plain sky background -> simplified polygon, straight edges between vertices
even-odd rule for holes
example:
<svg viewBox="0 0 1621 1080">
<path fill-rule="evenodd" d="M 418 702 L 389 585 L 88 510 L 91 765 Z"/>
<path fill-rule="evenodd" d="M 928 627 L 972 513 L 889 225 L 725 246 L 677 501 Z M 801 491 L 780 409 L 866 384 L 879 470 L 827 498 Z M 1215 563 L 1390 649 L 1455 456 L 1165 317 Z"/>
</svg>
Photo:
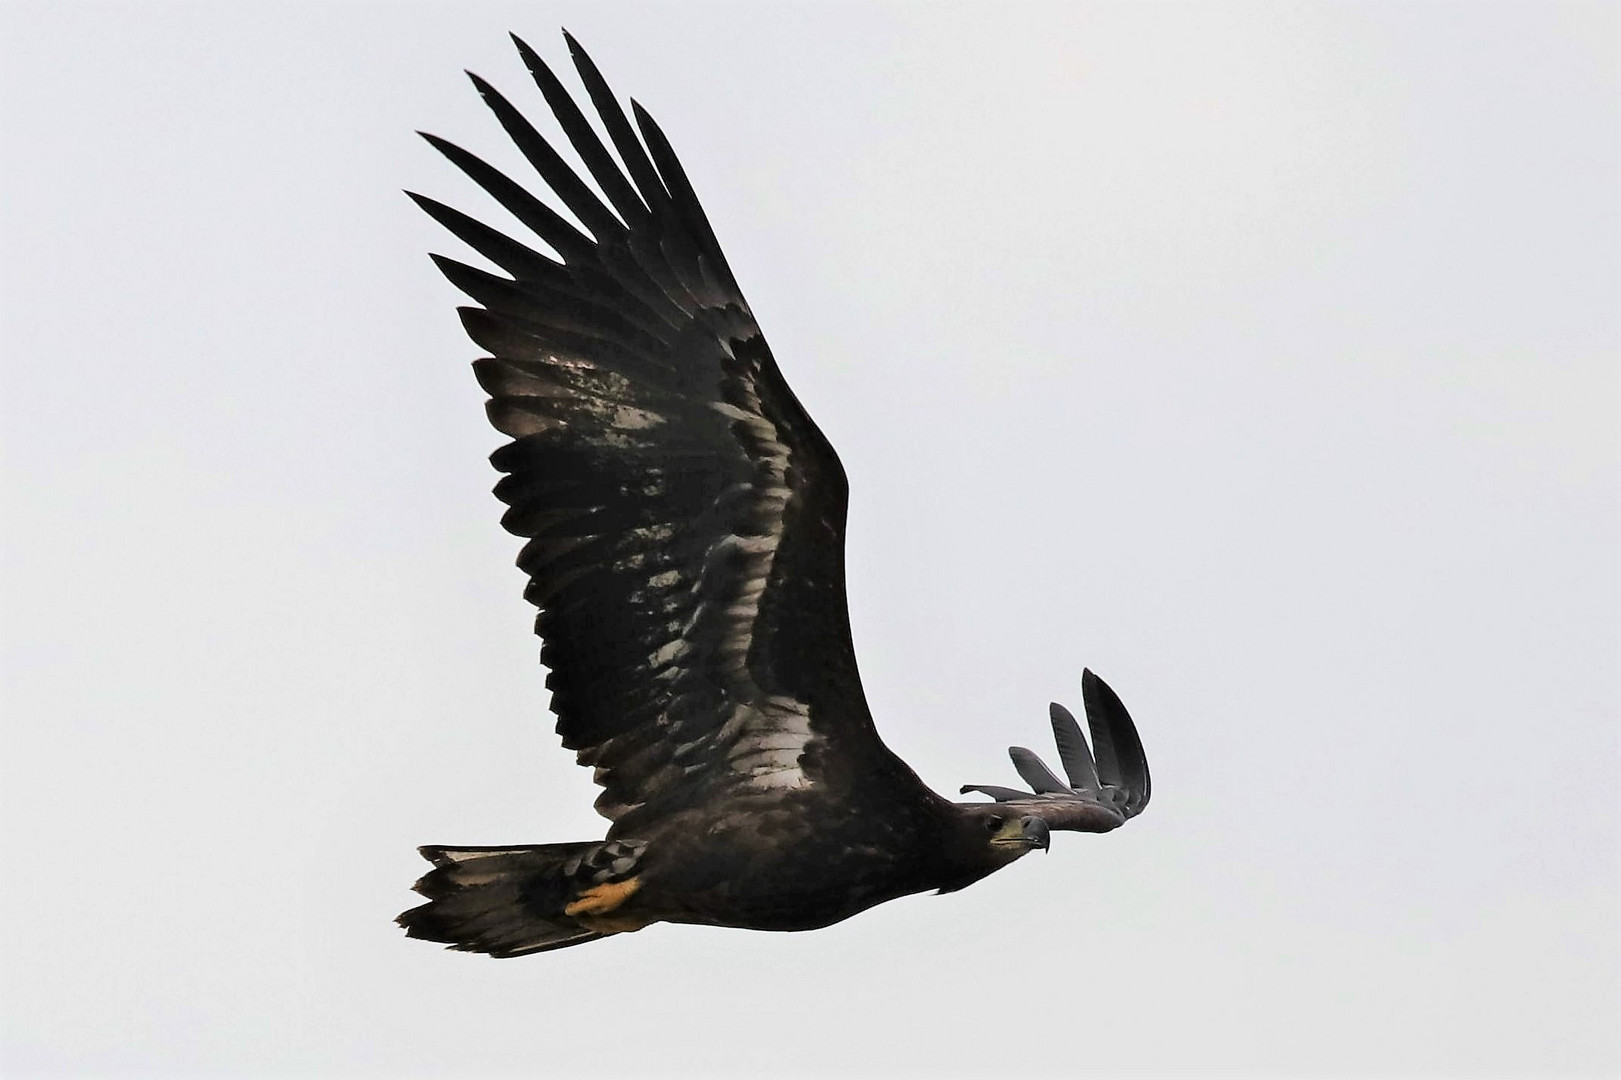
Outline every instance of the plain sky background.
<svg viewBox="0 0 1621 1080">
<path fill-rule="evenodd" d="M 0 956 L 5 1076 L 1132 1076 L 1609 1074 L 1621 1067 L 1621 659 L 1618 493 L 1618 22 L 1616 5 L 158 4 L 54 3 L 1 7 L 5 666 Z M 488 200 L 411 132 L 428 129 L 520 169 L 460 69 L 478 70 L 544 120 L 506 31 L 566 68 L 560 24 L 579 35 L 620 94 L 644 101 L 672 137 L 789 380 L 838 448 L 852 478 L 849 590 L 866 688 L 885 739 L 939 790 L 1013 779 L 1006 744 L 1050 750 L 1045 703 L 1077 700 L 1083 664 L 1109 679 L 1135 713 L 1155 772 L 1153 806 L 1117 834 L 1057 836 L 1053 849 L 950 898 L 909 897 L 820 932 L 787 936 L 666 925 L 555 954 L 501 963 L 404 940 L 391 922 L 421 869 L 414 845 L 598 838 L 589 778 L 556 743 L 486 455 L 493 447 L 450 290 L 424 253 L 461 250 L 399 192 L 408 186 L 505 224 Z"/>
</svg>

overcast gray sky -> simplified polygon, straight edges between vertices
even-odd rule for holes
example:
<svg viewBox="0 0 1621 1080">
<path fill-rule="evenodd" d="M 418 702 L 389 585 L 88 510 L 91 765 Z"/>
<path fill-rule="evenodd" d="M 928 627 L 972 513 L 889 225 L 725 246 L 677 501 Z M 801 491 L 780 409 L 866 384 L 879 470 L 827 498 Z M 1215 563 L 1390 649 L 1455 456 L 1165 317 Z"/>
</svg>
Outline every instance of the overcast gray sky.
<svg viewBox="0 0 1621 1080">
<path fill-rule="evenodd" d="M 6 1076 L 1342 1075 L 1611 1073 L 1621 1067 L 1618 419 L 1617 9 L 1614 5 L 54 4 L 1 7 L 5 654 L 0 955 Z M 478 191 L 411 133 L 422 127 L 518 168 L 460 69 L 473 68 L 542 116 L 506 31 L 564 63 L 560 24 L 578 34 L 620 93 L 644 101 L 672 137 L 790 382 L 840 451 L 853 482 L 849 586 L 865 685 L 885 739 L 938 790 L 1013 779 L 1006 744 L 1047 747 L 1046 702 L 1077 703 L 1083 664 L 1107 677 L 1134 710 L 1155 771 L 1154 805 L 1119 833 L 1074 836 L 959 895 L 903 899 L 818 933 L 784 935 L 666 926 L 524 961 L 494 962 L 403 939 L 389 920 L 412 902 L 418 845 L 598 838 L 588 776 L 553 739 L 512 540 L 498 529 L 488 430 L 449 289 L 424 254 L 461 250 L 399 192 L 407 186 L 505 223 Z"/>
</svg>

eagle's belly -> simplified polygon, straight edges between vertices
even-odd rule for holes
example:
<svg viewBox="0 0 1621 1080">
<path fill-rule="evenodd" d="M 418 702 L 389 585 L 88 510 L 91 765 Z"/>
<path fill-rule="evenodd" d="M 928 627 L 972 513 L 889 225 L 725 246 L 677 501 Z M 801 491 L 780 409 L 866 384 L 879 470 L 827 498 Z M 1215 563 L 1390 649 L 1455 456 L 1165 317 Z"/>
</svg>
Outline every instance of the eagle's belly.
<svg viewBox="0 0 1621 1080">
<path fill-rule="evenodd" d="M 851 852 L 818 864 L 823 873 L 797 865 L 715 868 L 701 880 L 691 873 L 681 874 L 682 880 L 665 883 L 650 874 L 645 887 L 646 902 L 662 921 L 708 924 L 764 930 L 792 931 L 820 928 L 842 920 L 879 903 L 929 887 L 894 874 L 886 861 L 865 859 L 860 853 Z"/>
<path fill-rule="evenodd" d="M 830 822 L 811 815 L 765 812 L 705 824 L 703 829 L 668 831 L 650 843 L 643 864 L 638 907 L 643 915 L 655 920 L 781 931 L 816 929 L 840 921 L 878 903 L 937 887 L 919 854 L 927 850 L 911 823 L 867 817 Z"/>
</svg>

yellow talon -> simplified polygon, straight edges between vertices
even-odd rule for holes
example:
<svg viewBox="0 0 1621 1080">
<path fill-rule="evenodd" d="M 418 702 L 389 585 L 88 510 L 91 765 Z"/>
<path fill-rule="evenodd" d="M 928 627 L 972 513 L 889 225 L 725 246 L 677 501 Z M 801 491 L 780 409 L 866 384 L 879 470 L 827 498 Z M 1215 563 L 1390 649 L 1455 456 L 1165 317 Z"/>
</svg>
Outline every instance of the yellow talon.
<svg viewBox="0 0 1621 1080">
<path fill-rule="evenodd" d="M 640 888 L 640 878 L 634 877 L 622 881 L 602 884 L 587 889 L 563 909 L 567 916 L 600 916 L 614 911 Z"/>
</svg>

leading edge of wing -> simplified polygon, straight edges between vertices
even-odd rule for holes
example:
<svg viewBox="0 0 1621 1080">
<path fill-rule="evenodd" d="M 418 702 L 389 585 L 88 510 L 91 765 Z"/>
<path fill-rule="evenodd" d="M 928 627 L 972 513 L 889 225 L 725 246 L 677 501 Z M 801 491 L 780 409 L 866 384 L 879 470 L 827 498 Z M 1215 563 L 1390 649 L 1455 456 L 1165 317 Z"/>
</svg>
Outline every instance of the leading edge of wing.
<svg viewBox="0 0 1621 1080">
<path fill-rule="evenodd" d="M 688 180 L 657 123 L 634 102 L 634 130 L 589 56 L 568 38 L 582 82 L 609 140 L 605 143 L 538 54 L 514 38 L 538 87 L 597 189 L 592 189 L 507 99 L 475 75 L 474 84 L 524 157 L 581 228 L 483 160 L 438 137 L 425 137 L 555 253 L 541 252 L 436 201 L 413 195 L 431 216 L 510 276 L 434 256 L 448 279 L 482 306 L 460 309 L 468 334 L 491 355 L 475 364 L 492 424 L 514 440 L 494 453 L 506 528 L 528 540 L 517 561 L 528 575 L 559 734 L 604 787 L 597 808 L 620 824 L 737 792 L 809 788 L 871 775 L 875 764 L 899 765 L 877 738 L 861 692 L 844 599 L 843 537 L 847 487 L 837 457 L 786 385 L 739 291 Z"/>
</svg>

